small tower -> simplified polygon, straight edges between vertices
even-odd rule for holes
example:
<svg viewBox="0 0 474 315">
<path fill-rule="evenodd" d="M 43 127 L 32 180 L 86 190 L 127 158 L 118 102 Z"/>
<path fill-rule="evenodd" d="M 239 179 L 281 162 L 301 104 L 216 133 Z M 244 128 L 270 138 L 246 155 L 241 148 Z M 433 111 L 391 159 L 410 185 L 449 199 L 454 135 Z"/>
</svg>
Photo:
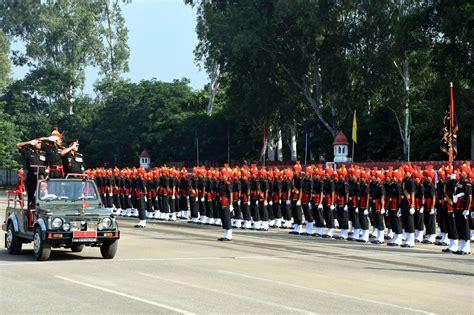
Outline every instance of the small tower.
<svg viewBox="0 0 474 315">
<path fill-rule="evenodd" d="M 349 149 L 349 143 L 346 137 L 342 131 L 339 131 L 334 139 L 333 143 L 334 149 L 334 162 L 338 163 L 345 162 L 349 162 L 348 154 L 349 152 L 348 147 Z"/>
<path fill-rule="evenodd" d="M 139 163 L 140 167 L 142 167 L 146 169 L 149 169 L 150 167 L 150 155 L 149 153 L 145 148 L 139 156 Z"/>
</svg>

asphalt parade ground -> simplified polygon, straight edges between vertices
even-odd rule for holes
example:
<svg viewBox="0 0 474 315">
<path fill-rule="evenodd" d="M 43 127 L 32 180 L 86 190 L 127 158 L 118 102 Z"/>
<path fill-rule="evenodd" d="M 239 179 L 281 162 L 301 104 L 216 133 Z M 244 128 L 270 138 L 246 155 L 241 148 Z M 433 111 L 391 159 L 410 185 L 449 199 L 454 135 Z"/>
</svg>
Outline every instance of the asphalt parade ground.
<svg viewBox="0 0 474 315">
<path fill-rule="evenodd" d="M 441 247 L 432 245 L 417 245 L 415 249 L 393 248 L 383 245 L 367 245 L 346 241 L 289 235 L 287 230 L 274 229 L 267 232 L 234 230 L 234 240 L 230 242 L 217 242 L 223 231 L 218 227 L 188 224 L 184 220 L 176 222 L 149 221 L 146 229 L 134 229 L 135 218 L 120 218 L 121 236 L 117 256 L 112 260 L 102 259 L 98 248 L 87 247 L 80 254 L 64 249 L 54 249 L 48 262 L 35 262 L 31 244 L 26 244 L 21 255 L 14 256 L 8 255 L 2 243 L 0 254 L 0 314 L 19 314 L 23 313 L 50 314 L 74 313 L 87 314 L 193 313 L 199 314 L 312 313 L 380 314 L 404 313 L 431 313 L 474 314 L 474 257 L 441 253 Z M 5 195 L 0 196 L 0 215 L 3 221 L 6 204 Z"/>
</svg>

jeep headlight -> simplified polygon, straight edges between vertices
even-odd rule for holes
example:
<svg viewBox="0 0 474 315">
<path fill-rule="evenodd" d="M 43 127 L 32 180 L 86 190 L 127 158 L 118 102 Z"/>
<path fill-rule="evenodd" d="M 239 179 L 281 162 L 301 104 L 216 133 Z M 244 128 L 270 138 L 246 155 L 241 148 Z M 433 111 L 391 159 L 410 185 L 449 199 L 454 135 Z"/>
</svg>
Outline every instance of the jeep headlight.
<svg viewBox="0 0 474 315">
<path fill-rule="evenodd" d="M 112 220 L 108 217 L 104 217 L 106 218 L 103 218 L 100 224 L 101 224 L 103 229 L 107 229 L 111 227 L 112 225 Z"/>
<path fill-rule="evenodd" d="M 56 229 L 61 227 L 63 223 L 63 220 L 60 218 L 55 218 L 53 219 L 51 224 L 53 228 L 57 228 Z"/>
<path fill-rule="evenodd" d="M 70 224 L 68 223 L 64 223 L 63 226 L 63 230 L 65 231 L 69 231 L 70 229 Z"/>
</svg>

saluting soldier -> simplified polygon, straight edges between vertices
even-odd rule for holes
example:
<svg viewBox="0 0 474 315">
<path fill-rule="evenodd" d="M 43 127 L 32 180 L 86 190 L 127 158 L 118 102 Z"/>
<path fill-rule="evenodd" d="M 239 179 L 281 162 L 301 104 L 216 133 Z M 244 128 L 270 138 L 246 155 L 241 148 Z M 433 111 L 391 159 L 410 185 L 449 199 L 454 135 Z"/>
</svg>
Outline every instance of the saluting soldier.
<svg viewBox="0 0 474 315">
<path fill-rule="evenodd" d="M 17 147 L 25 161 L 26 176 L 25 187 L 27 192 L 28 200 L 28 209 L 34 209 L 35 207 L 34 200 L 35 202 L 35 194 L 37 183 L 37 179 L 43 179 L 45 175 L 46 165 L 46 152 L 42 148 L 40 138 L 25 142 L 20 142 L 16 144 Z"/>
<path fill-rule="evenodd" d="M 41 142 L 41 149 L 46 152 L 46 157 L 48 166 L 49 178 L 64 178 L 64 172 L 61 155 L 61 152 L 64 148 L 61 146 L 62 142 L 62 135 L 57 127 L 54 127 L 51 132 L 51 135 L 48 137 L 40 138 Z"/>
<path fill-rule="evenodd" d="M 67 176 L 69 174 L 83 174 L 85 170 L 84 161 L 83 155 L 78 152 L 79 148 L 79 140 L 75 139 L 67 142 L 68 148 L 63 149 L 61 152 L 62 162 L 64 170 L 64 176 Z"/>
</svg>

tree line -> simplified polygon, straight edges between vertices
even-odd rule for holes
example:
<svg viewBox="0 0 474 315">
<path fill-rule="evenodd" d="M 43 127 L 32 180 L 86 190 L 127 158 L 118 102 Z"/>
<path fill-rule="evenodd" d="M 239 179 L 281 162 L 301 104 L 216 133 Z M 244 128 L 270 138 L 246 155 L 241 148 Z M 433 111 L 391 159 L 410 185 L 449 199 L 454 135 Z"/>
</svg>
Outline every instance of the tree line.
<svg viewBox="0 0 474 315">
<path fill-rule="evenodd" d="M 193 90 L 185 77 L 167 83 L 153 79 L 134 83 L 123 79 L 122 74 L 127 71 L 130 49 L 127 44 L 128 32 L 122 12 L 123 5 L 133 5 L 130 1 L 110 0 L 77 1 L 69 0 L 40 1 L 27 0 L 0 2 L 0 167 L 15 167 L 21 162 L 14 146 L 15 142 L 47 134 L 52 125 L 59 125 L 68 139 L 79 138 L 88 166 L 111 165 L 123 166 L 137 164 L 138 154 L 146 148 L 157 165 L 173 161 L 196 161 L 198 144 L 200 161 L 227 161 L 229 150 L 231 160 L 260 160 L 265 150 L 281 152 L 269 158 L 304 159 L 305 131 L 308 135 L 309 159 L 332 160 L 332 138 L 341 129 L 350 137 L 353 111 L 357 110 L 358 142 L 355 148 L 356 161 L 372 161 L 404 160 L 409 139 L 412 160 L 447 159 L 439 149 L 442 117 L 449 100 L 449 82 L 454 82 L 458 125 L 459 159 L 469 159 L 474 153 L 474 117 L 472 56 L 474 8 L 469 1 L 402 1 L 244 0 L 184 1 L 196 10 L 198 44 L 195 50 L 196 61 L 210 74 L 211 83 L 201 90 Z M 101 75 L 95 86 L 96 96 L 84 94 L 84 68 L 94 66 Z M 13 80 L 10 74 L 12 67 L 27 65 L 29 70 L 23 79 Z M 13 40 L 25 43 L 25 51 L 15 51 L 10 48 Z M 262 132 L 267 136 L 262 145 Z"/>
</svg>

